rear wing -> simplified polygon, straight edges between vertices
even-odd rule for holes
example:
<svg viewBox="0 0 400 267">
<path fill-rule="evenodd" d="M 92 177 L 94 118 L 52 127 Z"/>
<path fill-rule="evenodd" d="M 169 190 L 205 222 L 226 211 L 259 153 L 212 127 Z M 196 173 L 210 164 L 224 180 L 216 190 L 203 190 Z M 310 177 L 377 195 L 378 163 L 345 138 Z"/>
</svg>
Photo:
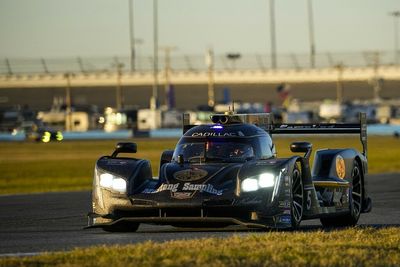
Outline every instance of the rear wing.
<svg viewBox="0 0 400 267">
<path fill-rule="evenodd" d="M 359 113 L 359 123 L 308 123 L 304 124 L 292 123 L 273 123 L 273 115 L 270 113 L 259 113 L 257 114 L 216 114 L 211 116 L 212 122 L 224 124 L 239 123 L 254 124 L 268 132 L 271 136 L 275 134 L 359 134 L 361 143 L 363 148 L 363 155 L 367 158 L 367 132 L 366 113 Z M 183 133 L 196 125 L 190 125 L 190 114 L 186 113 L 183 116 Z"/>
<path fill-rule="evenodd" d="M 367 145 L 367 128 L 366 113 L 359 113 L 359 123 L 318 123 L 296 124 L 271 124 L 267 131 L 271 134 L 359 134 L 361 143 L 363 148 L 363 156 L 367 157 L 368 146 Z"/>
</svg>

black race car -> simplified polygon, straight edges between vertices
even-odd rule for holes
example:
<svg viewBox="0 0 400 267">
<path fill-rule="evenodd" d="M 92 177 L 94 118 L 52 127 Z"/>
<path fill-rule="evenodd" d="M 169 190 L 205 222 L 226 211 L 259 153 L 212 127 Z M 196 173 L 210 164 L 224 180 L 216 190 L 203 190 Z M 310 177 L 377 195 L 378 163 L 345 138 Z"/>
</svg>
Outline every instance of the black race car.
<svg viewBox="0 0 400 267">
<path fill-rule="evenodd" d="M 137 148 L 135 143 L 118 143 L 113 155 L 101 157 L 96 163 L 93 186 L 92 199 L 93 211 L 88 214 L 88 228 L 100 227 L 107 231 L 136 231 L 140 223 L 165 224 L 184 227 L 242 225 L 255 228 L 297 228 L 302 220 L 319 218 L 324 226 L 351 226 L 356 224 L 361 213 L 371 211 L 371 200 L 367 194 L 367 139 L 365 114 L 360 114 L 360 123 L 351 124 L 274 124 L 269 114 L 240 114 L 229 113 L 212 115 L 213 124 L 196 126 L 189 125 L 189 114 L 184 114 L 183 135 L 173 151 L 164 151 L 160 161 L 159 178 L 153 178 L 149 160 L 124 157 L 119 157 L 119 153 L 135 153 Z M 352 148 L 318 150 L 315 154 L 312 170 L 308 164 L 313 145 L 306 142 L 293 142 L 290 147 L 292 152 L 305 154 L 303 156 L 295 155 L 289 158 L 278 158 L 271 136 L 276 134 L 359 134 L 363 149 L 361 153 Z"/>
</svg>

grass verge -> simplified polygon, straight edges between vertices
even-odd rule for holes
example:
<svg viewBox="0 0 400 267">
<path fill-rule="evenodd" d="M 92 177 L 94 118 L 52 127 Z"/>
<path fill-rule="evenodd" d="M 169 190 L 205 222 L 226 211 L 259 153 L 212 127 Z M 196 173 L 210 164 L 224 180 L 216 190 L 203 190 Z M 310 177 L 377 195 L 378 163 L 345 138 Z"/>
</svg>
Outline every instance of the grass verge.
<svg viewBox="0 0 400 267">
<path fill-rule="evenodd" d="M 101 155 L 111 155 L 116 141 L 71 141 L 69 142 L 43 144 L 23 142 L 19 143 L 0 143 L 0 194 L 24 193 L 56 191 L 87 190 L 91 189 L 93 170 L 95 162 Z M 392 137 L 380 137 L 374 136 L 369 138 L 369 173 L 400 172 L 400 140 Z M 293 138 L 278 138 L 274 140 L 278 153 L 278 157 L 287 157 L 293 155 L 288 149 L 291 142 L 304 140 L 313 143 L 314 150 L 321 148 L 340 148 L 353 147 L 361 150 L 359 139 L 355 137 L 332 138 L 328 137 L 300 137 Z M 161 152 L 166 149 L 174 149 L 177 139 L 137 139 L 138 151 L 135 157 L 148 159 L 152 162 L 154 176 L 158 175 L 159 161 Z"/>
<path fill-rule="evenodd" d="M 257 233 L 242 235 L 238 234 L 228 238 L 212 238 L 176 241 L 171 241 L 162 243 L 148 242 L 132 245 L 99 246 L 85 249 L 80 248 L 69 252 L 51 253 L 25 258 L 0 258 L 0 266 L 400 266 L 400 229 L 395 227 L 377 229 L 371 228 L 352 228 L 332 231 L 292 232 L 279 232 Z"/>
</svg>

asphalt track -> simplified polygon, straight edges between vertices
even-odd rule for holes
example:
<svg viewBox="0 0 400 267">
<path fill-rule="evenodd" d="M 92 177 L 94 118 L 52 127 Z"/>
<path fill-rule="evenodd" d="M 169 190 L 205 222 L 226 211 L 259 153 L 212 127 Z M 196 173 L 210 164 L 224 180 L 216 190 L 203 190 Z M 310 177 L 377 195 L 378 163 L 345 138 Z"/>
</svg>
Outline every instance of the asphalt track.
<svg viewBox="0 0 400 267">
<path fill-rule="evenodd" d="M 236 234 L 245 235 L 253 232 L 241 227 L 234 227 L 218 229 L 183 229 L 167 226 L 141 225 L 137 233 L 108 233 L 98 229 L 82 230 L 86 223 L 86 214 L 90 207 L 90 192 L 67 192 L 65 193 L 52 193 L 4 196 L 0 196 L 0 256 L 15 255 L 33 255 L 40 252 L 69 250 L 73 248 L 104 244 L 121 244 L 136 243 L 151 240 L 158 242 L 171 240 L 218 236 L 224 237 Z M 373 202 L 373 211 L 368 214 L 362 214 L 359 223 L 362 227 L 369 226 L 378 228 L 388 226 L 400 227 L 400 174 L 369 175 L 369 192 Z M 308 231 L 322 228 L 318 220 L 303 221 L 300 231 Z"/>
</svg>

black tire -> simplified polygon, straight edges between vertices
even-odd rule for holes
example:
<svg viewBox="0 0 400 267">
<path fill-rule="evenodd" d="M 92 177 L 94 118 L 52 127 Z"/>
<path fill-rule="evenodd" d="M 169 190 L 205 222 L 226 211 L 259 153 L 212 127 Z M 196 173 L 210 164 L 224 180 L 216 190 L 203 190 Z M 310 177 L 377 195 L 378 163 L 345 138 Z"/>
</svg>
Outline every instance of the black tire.
<svg viewBox="0 0 400 267">
<path fill-rule="evenodd" d="M 294 229 L 298 228 L 301 222 L 303 216 L 304 204 L 304 188 L 303 184 L 302 177 L 299 167 L 298 168 L 297 163 L 294 168 L 291 177 L 292 175 L 291 206 L 291 219 L 292 229 Z"/>
<path fill-rule="evenodd" d="M 352 174 L 351 185 L 350 192 L 351 192 L 350 196 L 349 207 L 350 211 L 348 214 L 340 216 L 323 218 L 319 219 L 324 227 L 338 227 L 355 226 L 359 219 L 362 210 L 363 196 L 363 185 L 361 168 L 356 160 L 353 165 Z"/>
<path fill-rule="evenodd" d="M 135 232 L 138 230 L 139 224 L 140 223 L 134 223 L 126 221 L 122 221 L 118 223 L 113 225 L 103 227 L 103 230 L 107 232 Z"/>
</svg>

